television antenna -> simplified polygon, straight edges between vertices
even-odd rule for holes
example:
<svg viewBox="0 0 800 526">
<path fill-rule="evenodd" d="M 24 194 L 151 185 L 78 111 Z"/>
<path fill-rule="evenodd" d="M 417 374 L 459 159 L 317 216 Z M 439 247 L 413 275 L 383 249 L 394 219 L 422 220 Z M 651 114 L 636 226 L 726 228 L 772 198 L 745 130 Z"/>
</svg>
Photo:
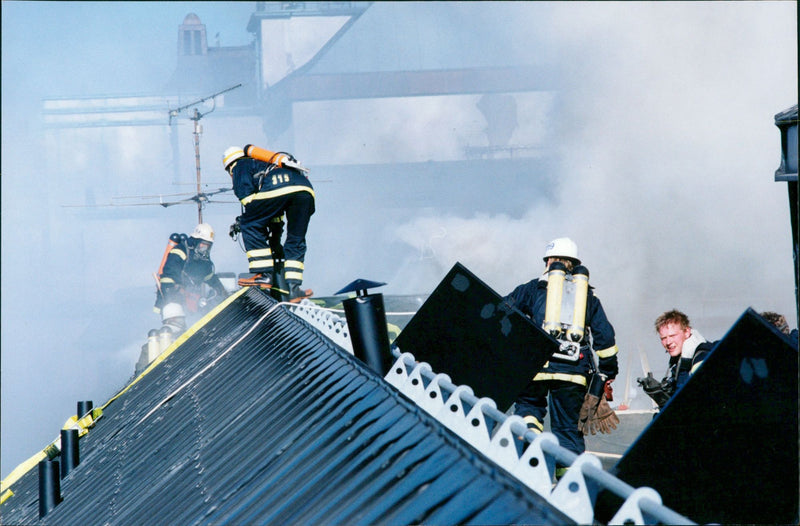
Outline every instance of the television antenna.
<svg viewBox="0 0 800 526">
<path fill-rule="evenodd" d="M 199 122 L 204 116 L 212 112 L 216 109 L 216 97 L 225 93 L 233 90 L 242 86 L 240 83 L 175 109 L 169 110 L 169 123 L 171 127 L 173 117 L 177 117 L 182 111 L 194 108 L 189 119 L 193 121 L 193 130 L 195 157 L 196 173 L 196 199 L 198 210 L 198 222 L 203 223 L 202 210 L 207 199 L 200 198 L 203 194 L 201 190 L 201 173 L 200 160 L 199 139 L 202 132 L 202 127 Z M 201 114 L 196 106 L 209 100 L 213 102 L 212 108 L 208 111 Z"/>
</svg>

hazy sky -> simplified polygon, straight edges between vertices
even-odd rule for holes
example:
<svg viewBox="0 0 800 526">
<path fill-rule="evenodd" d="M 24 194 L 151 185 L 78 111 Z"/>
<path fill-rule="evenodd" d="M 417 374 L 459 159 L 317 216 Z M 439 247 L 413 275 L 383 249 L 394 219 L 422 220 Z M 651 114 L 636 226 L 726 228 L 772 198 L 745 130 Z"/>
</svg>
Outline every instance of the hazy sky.
<svg viewBox="0 0 800 526">
<path fill-rule="evenodd" d="M 788 201 L 785 184 L 772 181 L 780 158 L 780 136 L 772 117 L 797 102 L 797 30 L 795 2 L 512 3 L 464 4 L 454 11 L 453 4 L 397 4 L 392 10 L 426 9 L 417 31 L 441 29 L 441 46 L 424 50 L 426 60 L 447 64 L 447 50 L 479 54 L 487 47 L 503 45 L 519 56 L 534 54 L 558 65 L 559 80 L 569 87 L 547 111 L 548 142 L 560 158 L 556 199 L 544 203 L 532 196 L 529 210 L 511 213 L 503 206 L 518 189 L 501 186 L 476 213 L 443 213 L 434 206 L 407 215 L 383 215 L 379 206 L 415 206 L 385 200 L 374 203 L 350 189 L 320 183 L 318 213 L 312 220 L 307 261 L 309 284 L 327 295 L 357 277 L 391 282 L 386 293 L 428 293 L 458 260 L 502 294 L 542 272 L 541 250 L 548 239 L 568 234 L 575 239 L 617 333 L 624 367 L 643 349 L 657 375 L 666 361 L 651 327 L 654 317 L 672 307 L 684 309 L 707 338 L 719 339 L 746 307 L 783 312 L 796 327 Z M 63 203 L 56 188 L 83 195 L 57 168 L 60 160 L 47 156 L 41 117 L 42 98 L 151 93 L 164 84 L 175 67 L 178 25 L 192 11 L 206 24 L 210 43 L 245 45 L 252 39 L 246 27 L 255 2 L 2 2 L 2 476 L 52 441 L 81 398 L 103 404 L 129 378 L 148 329 L 154 327 L 152 269 L 171 229 L 190 230 L 193 215 L 172 208 L 155 217 L 136 212 L 112 222 L 99 215 L 83 222 L 53 210 Z M 426 137 L 418 123 L 462 123 L 450 108 L 431 103 L 428 115 L 395 115 L 394 126 L 378 134 L 360 128 L 359 115 L 344 111 L 331 121 L 308 121 L 315 137 L 297 137 L 297 147 L 313 159 L 326 140 L 360 145 L 382 140 L 374 150 L 393 154 L 396 143 L 422 157 L 437 138 Z M 375 218 L 370 234 L 381 233 L 374 260 L 353 249 L 331 261 L 359 232 L 347 222 Z M 225 235 L 232 211 L 210 211 L 221 239 L 214 248 L 222 263 L 244 261 Z M 391 8 L 377 4 L 371 8 L 376 24 L 375 42 L 384 42 L 378 22 Z M 126 169 L 149 171 L 157 160 L 139 157 L 126 164 Z M 345 207 L 322 197 L 352 194 Z M 446 37 L 464 27 L 455 47 Z M 396 32 L 383 45 L 403 42 Z M 470 183 L 452 178 L 462 192 Z M 203 141 L 215 142 L 211 126 Z M 355 202 L 373 203 L 359 210 Z M 86 281 L 86 267 L 96 274 Z"/>
<path fill-rule="evenodd" d="M 107 272 L 99 276 L 85 291 L 93 298 L 105 296 L 104 302 L 85 301 L 69 287 L 84 264 L 84 247 L 71 230 L 61 234 L 76 239 L 72 251 L 42 251 L 42 232 L 55 232 L 53 209 L 67 203 L 51 190 L 64 187 L 57 169 L 58 159 L 43 160 L 44 131 L 41 114 L 43 98 L 140 94 L 157 92 L 175 69 L 178 29 L 187 14 L 194 12 L 206 23 L 210 44 L 215 44 L 217 32 L 221 46 L 247 45 L 253 36 L 245 30 L 255 2 L 23 2 L 2 1 L 2 446 L 0 469 L 4 478 L 13 468 L 56 438 L 64 421 L 75 412 L 77 399 L 88 399 L 102 405 L 130 376 L 146 332 L 158 322 L 152 311 L 153 282 L 134 277 L 133 282 L 147 285 L 134 299 L 116 292 L 131 280 L 122 247 L 142 243 L 152 230 L 131 225 L 128 236 L 99 241 L 118 263 L 106 265 Z M 165 218 L 188 217 L 185 225 L 171 227 L 182 232 L 191 228 L 191 212 L 166 210 Z M 162 248 L 152 250 L 151 259 L 160 260 Z M 153 269 L 150 264 L 139 275 L 146 278 Z M 86 224 L 87 230 L 95 231 L 96 222 Z M 156 244 L 165 245 L 166 239 L 160 234 Z M 70 290 L 67 297 L 59 291 Z"/>
</svg>

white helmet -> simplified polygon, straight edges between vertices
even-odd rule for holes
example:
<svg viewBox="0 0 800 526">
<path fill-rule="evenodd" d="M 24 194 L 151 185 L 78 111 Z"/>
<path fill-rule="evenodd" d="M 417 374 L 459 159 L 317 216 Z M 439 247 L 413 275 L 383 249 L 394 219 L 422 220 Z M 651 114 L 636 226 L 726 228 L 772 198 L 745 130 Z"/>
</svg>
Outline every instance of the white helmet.
<svg viewBox="0 0 800 526">
<path fill-rule="evenodd" d="M 578 256 L 578 249 L 576 243 L 569 238 L 564 237 L 554 239 L 547 244 L 543 259 L 546 263 L 548 258 L 552 257 L 559 258 L 563 258 L 571 260 L 578 266 L 581 262 Z"/>
<path fill-rule="evenodd" d="M 239 147 L 232 146 L 226 149 L 223 155 L 223 165 L 225 170 L 228 170 L 229 166 L 235 161 L 245 156 L 243 149 Z"/>
<path fill-rule="evenodd" d="M 181 304 L 172 302 L 173 303 L 168 303 L 163 307 L 161 311 L 162 317 L 162 321 L 170 319 L 170 318 L 185 317 L 185 313 L 183 308 Z"/>
<path fill-rule="evenodd" d="M 214 242 L 214 230 L 209 224 L 205 223 L 201 223 L 196 226 L 190 237 L 198 239 L 212 243 Z"/>
</svg>

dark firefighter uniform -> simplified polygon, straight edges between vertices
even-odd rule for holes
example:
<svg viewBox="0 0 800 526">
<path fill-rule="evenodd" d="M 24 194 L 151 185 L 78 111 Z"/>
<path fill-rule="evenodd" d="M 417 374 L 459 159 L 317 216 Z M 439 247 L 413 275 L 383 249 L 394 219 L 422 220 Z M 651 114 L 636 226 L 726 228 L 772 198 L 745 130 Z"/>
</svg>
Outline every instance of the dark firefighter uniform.
<svg viewBox="0 0 800 526">
<path fill-rule="evenodd" d="M 547 362 L 518 397 L 515 403 L 515 414 L 522 416 L 529 428 L 536 432 L 542 432 L 548 405 L 548 391 L 551 399 L 551 430 L 558 437 L 560 445 L 579 455 L 585 451 L 583 435 L 577 428 L 580 412 L 588 386 L 589 379 L 594 369 L 592 350 L 586 336 L 581 343 L 580 357 L 576 362 L 554 357 Z M 617 349 L 614 330 L 607 318 L 600 301 L 590 287 L 588 292 L 586 320 L 587 334 L 591 334 L 591 339 L 598 358 L 598 370 L 610 379 L 615 378 L 618 373 Z M 545 317 L 547 290 L 547 281 L 544 277 L 533 280 L 514 289 L 504 300 L 528 316 L 541 328 Z"/>
<path fill-rule="evenodd" d="M 683 343 L 682 355 L 676 356 L 670 356 L 667 373 L 660 383 L 647 383 L 642 385 L 645 391 L 658 405 L 661 410 L 673 395 L 689 381 L 690 377 L 703 363 L 717 342 L 708 342 L 693 328 L 692 336 Z"/>
<path fill-rule="evenodd" d="M 199 246 L 206 244 L 204 241 L 183 235 L 173 234 L 170 239 L 177 243 L 168 253 L 159 277 L 159 283 L 156 302 L 154 310 L 159 313 L 164 306 L 170 303 L 176 303 L 187 307 L 191 310 L 196 310 L 196 306 L 187 304 L 187 296 L 194 296 L 199 298 L 203 283 L 207 284 L 217 293 L 219 298 L 227 297 L 227 292 L 216 274 L 214 265 L 210 258 L 209 250 L 198 249 Z"/>
<path fill-rule="evenodd" d="M 681 356 L 670 357 L 668 365 L 668 370 L 662 383 L 670 385 L 670 395 L 674 394 L 680 388 L 687 383 L 690 377 L 699 367 L 713 348 L 715 342 L 709 342 L 705 341 L 695 345 L 696 346 L 692 357 L 688 358 Z M 686 341 L 683 347 L 687 346 Z"/>
<path fill-rule="evenodd" d="M 286 240 L 283 245 L 284 277 L 291 290 L 302 283 L 306 250 L 306 235 L 310 219 L 315 210 L 315 195 L 311 183 L 303 173 L 295 169 L 282 167 L 248 157 L 240 157 L 229 168 L 233 183 L 233 190 L 243 207 L 243 212 L 239 219 L 241 231 L 251 273 L 271 274 L 274 264 L 274 251 L 279 243 L 283 224 L 281 219 L 285 214 L 286 224 Z"/>
</svg>

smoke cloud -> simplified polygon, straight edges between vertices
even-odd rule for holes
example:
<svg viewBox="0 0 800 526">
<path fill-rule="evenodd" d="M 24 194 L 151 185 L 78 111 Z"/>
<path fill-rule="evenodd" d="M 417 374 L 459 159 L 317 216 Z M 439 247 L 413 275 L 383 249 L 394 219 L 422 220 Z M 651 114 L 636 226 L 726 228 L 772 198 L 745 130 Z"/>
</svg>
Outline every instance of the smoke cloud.
<svg viewBox="0 0 800 526">
<path fill-rule="evenodd" d="M 320 295 L 329 295 L 358 277 L 388 282 L 384 294 L 428 294 L 458 260 L 502 295 L 543 272 L 542 253 L 550 238 L 573 237 L 618 336 L 623 376 L 641 374 L 640 350 L 658 377 L 667 363 L 651 324 L 657 315 L 673 307 L 685 311 L 703 336 L 718 340 L 747 307 L 783 312 L 796 327 L 788 202 L 785 184 L 772 181 L 780 159 L 780 135 L 772 116 L 797 102 L 797 28 L 794 2 L 635 3 L 531 2 L 374 3 L 361 18 L 361 31 L 341 37 L 341 54 L 328 57 L 330 68 L 353 66 L 370 71 L 400 71 L 416 64 L 424 69 L 524 65 L 544 66 L 546 92 L 511 94 L 518 120 L 506 126 L 509 144 L 529 149 L 531 172 L 508 174 L 501 167 L 476 175 L 456 162 L 467 148 L 489 145 L 487 113 L 479 95 L 297 103 L 293 109 L 293 143 L 269 142 L 257 116 L 226 124 L 208 119 L 201 141 L 202 176 L 212 189 L 229 184 L 218 162 L 227 145 L 252 143 L 290 151 L 310 168 L 319 201 L 309 231 L 305 282 Z M 111 197 L 194 191 L 174 184 L 169 127 L 150 127 L 147 134 L 125 128 L 77 129 L 61 134 L 43 126 L 42 99 L 150 93 L 164 85 L 174 69 L 177 28 L 191 11 L 206 24 L 210 40 L 220 32 L 222 45 L 246 45 L 252 36 L 245 31 L 254 2 L 2 2 L 2 476 L 54 439 L 80 399 L 102 404 L 129 380 L 148 330 L 161 323 L 150 310 L 155 297 L 152 277 L 170 233 L 191 231 L 197 218 L 193 207 L 76 210 L 61 205 L 106 203 Z M 219 271 L 245 271 L 246 258 L 225 233 L 240 207 L 232 203 L 206 207 L 203 215 L 218 230 L 213 255 Z M 184 115 L 179 121 L 181 183 L 195 180 L 191 125 Z M 453 170 L 425 178 L 415 171 L 426 161 L 454 161 Z"/>
<path fill-rule="evenodd" d="M 501 214 L 477 214 L 472 217 L 436 216 L 417 218 L 398 227 L 397 235 L 414 248 L 394 282 L 407 284 L 410 290 L 427 290 L 458 260 L 502 294 L 542 273 L 544 245 L 553 237 L 570 236 L 578 243 L 581 257 L 592 273 L 591 281 L 616 329 L 623 374 L 641 375 L 640 351 L 658 376 L 667 366 L 651 323 L 661 312 L 677 307 L 688 314 L 696 329 L 712 341 L 720 338 L 748 306 L 760 310 L 777 310 L 793 316 L 794 307 L 790 228 L 786 186 L 773 182 L 772 175 L 780 162 L 779 135 L 771 116 L 797 101 L 796 83 L 790 78 L 796 70 L 795 17 L 781 20 L 766 12 L 780 5 L 747 4 L 741 5 L 624 3 L 565 3 L 553 7 L 546 22 L 551 29 L 548 45 L 559 50 L 563 90 L 550 114 L 555 129 L 549 143 L 560 150 L 559 191 L 556 199 L 532 208 L 518 219 Z M 538 30 L 544 20 L 527 20 Z"/>
</svg>

